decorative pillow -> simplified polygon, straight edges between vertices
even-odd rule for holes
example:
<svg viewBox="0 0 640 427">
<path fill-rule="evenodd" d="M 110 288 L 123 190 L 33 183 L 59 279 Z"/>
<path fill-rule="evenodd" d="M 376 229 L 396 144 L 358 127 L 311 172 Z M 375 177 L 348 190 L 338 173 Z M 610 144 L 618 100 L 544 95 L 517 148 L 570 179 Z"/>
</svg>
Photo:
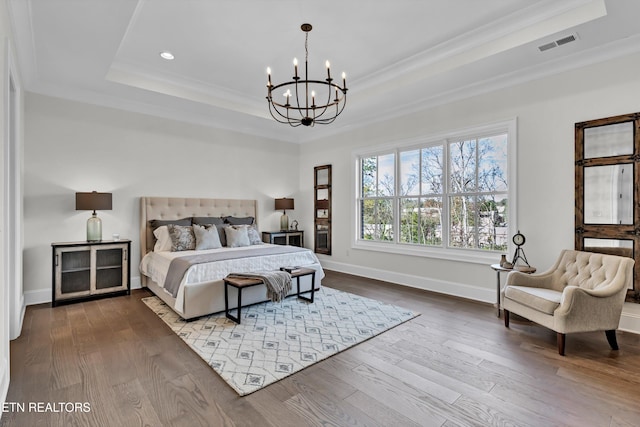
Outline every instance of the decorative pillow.
<svg viewBox="0 0 640 427">
<path fill-rule="evenodd" d="M 252 225 L 247 227 L 249 240 L 250 240 L 251 245 L 259 245 L 263 244 L 260 234 L 256 228 L 255 225 Z"/>
<path fill-rule="evenodd" d="M 147 221 L 150 227 L 154 237 L 148 236 L 147 241 L 148 250 L 152 246 L 154 247 L 154 251 L 157 251 L 155 245 L 157 242 L 157 236 L 155 236 L 155 231 L 162 226 L 166 226 L 170 224 L 174 224 L 186 226 L 191 226 L 191 218 L 181 218 L 183 219 L 167 220 L 154 219 Z"/>
<path fill-rule="evenodd" d="M 171 247 L 171 251 L 173 252 L 190 250 L 194 250 L 196 245 L 195 237 L 192 226 L 184 226 L 172 224 L 167 225 L 172 244 Z"/>
<path fill-rule="evenodd" d="M 168 227 L 165 225 L 157 228 L 153 231 L 153 233 L 156 239 L 156 242 L 154 246 L 154 252 L 164 252 L 171 251 L 172 243 L 171 238 L 169 234 Z"/>
<path fill-rule="evenodd" d="M 219 239 L 222 246 L 226 246 L 226 236 L 224 230 L 225 223 L 224 218 L 220 217 L 192 217 L 193 224 L 204 225 L 215 225 L 217 229 L 219 235 Z"/>
<path fill-rule="evenodd" d="M 232 225 L 250 225 L 254 224 L 256 218 L 252 217 L 238 217 L 228 216 L 224 218 L 225 222 Z"/>
<path fill-rule="evenodd" d="M 232 227 L 237 229 L 244 228 L 247 230 L 247 234 L 250 242 L 250 245 L 259 245 L 263 244 L 262 240 L 261 239 L 260 234 L 255 226 L 256 225 L 234 225 L 230 227 Z M 229 225 L 226 226 L 229 227 Z"/>
<path fill-rule="evenodd" d="M 228 226 L 224 228 L 226 234 L 227 246 L 231 248 L 236 247 L 242 247 L 251 245 L 248 235 L 247 227 Z"/>
<path fill-rule="evenodd" d="M 219 236 L 218 231 L 216 226 L 212 224 L 202 226 L 197 224 L 192 225 L 195 237 L 196 243 L 195 250 L 216 249 L 222 247 Z"/>
</svg>

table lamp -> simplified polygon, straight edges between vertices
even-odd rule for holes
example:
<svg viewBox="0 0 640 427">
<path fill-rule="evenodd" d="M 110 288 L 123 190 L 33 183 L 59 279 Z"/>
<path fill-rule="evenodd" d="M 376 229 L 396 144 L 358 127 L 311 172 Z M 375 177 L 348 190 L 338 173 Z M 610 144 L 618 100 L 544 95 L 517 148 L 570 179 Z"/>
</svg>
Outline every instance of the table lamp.
<svg viewBox="0 0 640 427">
<path fill-rule="evenodd" d="M 291 210 L 294 209 L 294 199 L 288 198 L 280 198 L 275 200 L 275 210 L 283 210 L 283 214 L 280 220 L 280 227 L 281 231 L 286 231 L 289 227 L 289 221 L 286 212 L 287 209 Z"/>
<path fill-rule="evenodd" d="M 96 210 L 112 210 L 112 193 L 99 193 L 94 191 L 92 192 L 76 192 L 76 210 L 93 210 L 92 216 L 87 221 L 87 241 L 91 242 L 100 241 L 102 240 L 102 224 L 101 219 L 97 217 Z"/>
</svg>

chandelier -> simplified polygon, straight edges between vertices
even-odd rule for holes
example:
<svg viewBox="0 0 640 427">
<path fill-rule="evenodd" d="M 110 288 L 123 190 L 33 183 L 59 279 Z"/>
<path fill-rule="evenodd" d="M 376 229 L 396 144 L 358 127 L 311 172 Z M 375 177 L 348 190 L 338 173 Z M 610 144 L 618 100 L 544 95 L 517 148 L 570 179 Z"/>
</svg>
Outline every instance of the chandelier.
<svg viewBox="0 0 640 427">
<path fill-rule="evenodd" d="M 342 86 L 335 84 L 331 76 L 329 61 L 326 61 L 327 78 L 323 80 L 309 80 L 308 75 L 308 36 L 312 28 L 311 24 L 306 23 L 301 26 L 302 31 L 305 32 L 305 60 L 304 79 L 298 75 L 298 61 L 294 57 L 294 75 L 293 80 L 275 85 L 271 84 L 271 70 L 267 67 L 268 81 L 267 87 L 268 91 L 267 98 L 270 113 L 275 120 L 281 123 L 286 123 L 293 127 L 303 126 L 313 126 L 317 124 L 331 124 L 342 112 L 346 104 L 346 75 L 342 72 Z M 273 96 L 274 92 L 279 92 L 279 88 L 285 91 L 283 95 L 285 99 L 281 102 L 274 100 Z"/>
</svg>

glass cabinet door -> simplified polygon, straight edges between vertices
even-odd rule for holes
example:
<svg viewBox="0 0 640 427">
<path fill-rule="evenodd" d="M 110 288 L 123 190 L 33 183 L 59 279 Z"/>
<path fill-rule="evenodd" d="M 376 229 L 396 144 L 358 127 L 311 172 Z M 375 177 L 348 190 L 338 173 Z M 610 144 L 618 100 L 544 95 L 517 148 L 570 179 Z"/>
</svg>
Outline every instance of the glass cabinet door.
<svg viewBox="0 0 640 427">
<path fill-rule="evenodd" d="M 126 253 L 126 249 L 122 247 L 114 247 L 106 246 L 96 248 L 95 293 L 99 293 L 103 291 L 113 292 L 115 288 L 127 289 Z"/>
<path fill-rule="evenodd" d="M 57 297 L 90 295 L 91 289 L 91 247 L 77 247 L 75 248 L 67 248 L 59 250 L 56 256 L 56 274 L 58 278 L 59 287 L 56 289 Z"/>
</svg>

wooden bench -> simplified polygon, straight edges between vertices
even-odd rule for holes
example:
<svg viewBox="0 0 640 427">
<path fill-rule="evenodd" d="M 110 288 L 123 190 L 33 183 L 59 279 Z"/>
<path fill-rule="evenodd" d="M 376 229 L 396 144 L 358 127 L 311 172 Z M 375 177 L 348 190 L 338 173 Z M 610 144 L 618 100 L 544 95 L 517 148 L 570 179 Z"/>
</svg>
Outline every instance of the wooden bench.
<svg viewBox="0 0 640 427">
<path fill-rule="evenodd" d="M 225 287 L 225 316 L 238 324 L 241 323 L 242 289 L 259 285 L 264 284 L 263 279 L 255 278 L 226 277 L 223 279 Z M 293 280 L 296 279 L 297 291 L 295 295 L 300 299 L 313 303 L 314 302 L 315 284 L 315 269 L 301 268 L 290 273 Z M 228 292 L 229 286 L 236 288 L 237 292 L 237 317 L 230 314 Z M 311 274 L 311 289 L 308 291 L 301 292 L 300 287 L 300 278 Z M 303 294 L 310 293 L 310 297 L 303 296 Z"/>
</svg>

